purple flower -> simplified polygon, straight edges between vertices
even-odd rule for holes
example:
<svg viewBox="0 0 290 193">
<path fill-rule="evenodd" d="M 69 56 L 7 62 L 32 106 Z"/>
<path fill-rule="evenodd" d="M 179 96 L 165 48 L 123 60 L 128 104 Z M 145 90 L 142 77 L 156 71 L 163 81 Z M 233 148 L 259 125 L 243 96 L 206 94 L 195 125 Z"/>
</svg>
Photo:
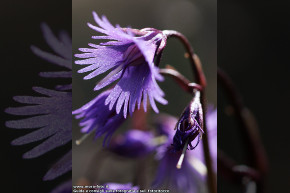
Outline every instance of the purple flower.
<svg viewBox="0 0 290 193">
<path fill-rule="evenodd" d="M 178 151 L 182 150 L 184 146 L 188 144 L 191 150 L 195 148 L 198 144 L 201 138 L 201 136 L 203 132 L 203 114 L 201 105 L 199 97 L 199 92 L 196 92 L 196 94 L 193 99 L 190 103 L 188 107 L 186 108 L 178 121 L 176 125 L 176 132 L 173 141 L 174 151 Z M 197 142 L 195 146 L 192 145 L 192 141 L 198 137 Z"/>
<path fill-rule="evenodd" d="M 124 135 L 118 136 L 114 139 L 112 140 L 108 149 L 109 150 L 119 155 L 133 158 L 145 156 L 154 151 L 156 146 L 152 142 L 154 138 L 153 134 L 151 132 L 147 131 L 133 130 L 128 130 Z"/>
<path fill-rule="evenodd" d="M 209 145 L 210 153 L 213 163 L 213 168 L 217 173 L 217 110 L 212 108 L 208 108 L 208 111 L 206 115 L 207 132 Z M 203 149 L 203 144 L 199 144 L 194 150 L 189 152 L 190 156 L 191 154 L 190 158 L 194 158 L 193 157 L 197 160 L 199 160 L 203 163 L 205 163 Z"/>
<path fill-rule="evenodd" d="M 40 87 L 33 87 L 34 91 L 42 96 L 15 96 L 14 100 L 24 105 L 23 106 L 17 107 L 10 107 L 5 110 L 6 113 L 19 116 L 26 116 L 26 118 L 21 117 L 21 119 L 7 121 L 6 126 L 10 128 L 19 129 L 33 129 L 33 131 L 12 141 L 12 145 L 23 145 L 34 142 L 41 141 L 41 143 L 23 155 L 24 158 L 33 158 L 38 157 L 58 147 L 69 143 L 72 138 L 72 122 L 71 115 L 72 101 L 71 84 L 67 85 L 60 85 L 56 86 L 56 90 L 48 89 Z M 44 51 L 34 46 L 31 47 L 32 51 L 39 57 L 59 66 L 66 68 L 67 70 L 63 71 L 47 72 L 41 72 L 39 76 L 47 78 L 68 78 L 71 82 L 72 74 L 72 59 L 71 52 L 72 46 L 71 39 L 68 34 L 62 31 L 57 38 L 44 22 L 41 26 L 45 40 L 55 54 Z M 71 170 L 72 166 L 72 152 L 68 151 L 52 166 L 43 178 L 43 180 L 52 180 Z M 67 192 L 71 192 L 71 182 L 67 182 L 52 192 L 64 193 Z"/>
<path fill-rule="evenodd" d="M 156 80 L 163 81 L 163 77 L 159 74 L 158 69 L 154 64 L 154 57 L 159 47 L 159 46 L 164 47 L 166 39 L 162 32 L 154 29 L 150 29 L 136 30 L 128 28 L 120 28 L 117 24 L 116 28 L 109 22 L 105 16 L 101 18 L 93 11 L 94 18 L 99 27 L 89 24 L 89 27 L 98 32 L 104 34 L 104 36 L 93 36 L 92 39 L 98 39 L 113 40 L 99 44 L 101 45 L 89 44 L 90 48 L 81 48 L 82 54 L 76 54 L 75 56 L 84 60 L 78 60 L 74 63 L 81 65 L 88 65 L 77 72 L 82 73 L 92 71 L 91 73 L 84 77 L 84 79 L 90 79 L 108 71 L 111 72 L 97 84 L 94 90 L 99 90 L 118 80 L 118 81 L 106 99 L 104 104 L 109 105 L 110 110 L 115 109 L 118 115 L 122 108 L 125 119 L 129 110 L 131 114 L 135 111 L 136 102 L 139 110 L 143 97 L 143 105 L 146 112 L 147 106 L 147 95 L 154 111 L 158 113 L 158 109 L 155 103 L 155 100 L 163 104 L 167 104 L 167 101 L 163 98 L 164 94 L 163 92 L 157 84 Z"/>
<path fill-rule="evenodd" d="M 187 193 L 204 192 L 206 183 L 205 178 L 207 171 L 205 164 L 202 144 L 198 146 L 192 151 L 186 151 L 188 152 L 185 156 L 181 169 L 177 169 L 176 166 L 181 154 L 180 150 L 179 152 L 174 151 L 174 146 L 170 146 L 174 134 L 174 130 L 177 120 L 175 117 L 163 115 L 158 117 L 157 122 L 157 129 L 168 136 L 168 142 L 158 148 L 157 154 L 156 158 L 159 160 L 159 164 L 156 177 L 153 183 L 153 188 L 160 188 L 164 187 L 169 189 L 177 193 Z M 206 120 L 208 131 L 207 135 L 209 136 L 209 144 L 214 167 L 215 171 L 217 171 L 217 160 L 216 162 L 217 154 L 217 111 L 215 110 L 209 109 L 206 116 Z"/>
<path fill-rule="evenodd" d="M 105 135 L 104 142 L 104 146 L 108 140 L 109 142 L 114 132 L 124 121 L 124 117 L 120 115 L 115 113 L 115 111 L 113 111 L 109 110 L 109 107 L 104 104 L 104 103 L 110 92 L 110 90 L 109 90 L 102 93 L 88 103 L 73 112 L 73 113 L 77 119 L 82 118 L 84 118 L 80 121 L 79 125 L 82 127 L 81 132 L 89 134 L 90 133 L 94 131 L 95 131 L 95 137 L 97 138 L 101 137 Z"/>
<path fill-rule="evenodd" d="M 152 187 L 156 189 L 168 189 L 172 192 L 179 193 L 195 193 L 202 192 L 205 188 L 205 183 L 200 173 L 189 163 L 187 157 L 184 161 L 181 169 L 176 169 L 176 165 L 182 152 L 174 152 L 172 148 L 167 146 L 161 158 L 160 158 L 156 176 L 153 183 Z"/>
</svg>

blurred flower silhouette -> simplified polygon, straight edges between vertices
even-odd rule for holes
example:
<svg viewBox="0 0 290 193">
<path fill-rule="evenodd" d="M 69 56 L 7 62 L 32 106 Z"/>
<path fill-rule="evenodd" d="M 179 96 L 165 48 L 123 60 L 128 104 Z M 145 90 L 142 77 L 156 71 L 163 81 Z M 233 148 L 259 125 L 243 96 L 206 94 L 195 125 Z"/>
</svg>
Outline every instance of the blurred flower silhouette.
<svg viewBox="0 0 290 193">
<path fill-rule="evenodd" d="M 115 137 L 111 142 L 108 148 L 111 152 L 113 152 L 118 155 L 135 158 L 139 157 L 143 157 L 154 151 L 156 147 L 154 143 L 153 144 L 154 136 L 151 132 L 147 131 L 133 130 L 129 130 L 123 135 Z"/>
<path fill-rule="evenodd" d="M 71 92 L 65 92 L 46 89 L 38 87 L 32 89 L 41 94 L 46 95 L 46 97 L 26 96 L 22 96 L 14 97 L 14 100 L 20 103 L 27 104 L 31 104 L 28 106 L 6 108 L 6 113 L 17 115 L 33 116 L 33 117 L 17 120 L 9 121 L 5 122 L 7 127 L 18 129 L 31 129 L 40 128 L 24 136 L 18 138 L 12 141 L 12 145 L 21 145 L 30 143 L 47 138 L 44 142 L 24 154 L 22 158 L 35 158 L 55 148 L 63 145 L 71 141 L 71 117 L 69 117 L 71 106 Z M 48 180 L 53 179 L 71 169 L 70 153 L 64 156 L 55 166 L 53 166 L 45 176 L 43 180 Z M 59 167 L 59 163 L 64 167 Z"/>
<path fill-rule="evenodd" d="M 89 44 L 92 48 L 80 48 L 79 50 L 85 53 L 75 55 L 76 57 L 85 59 L 76 61 L 75 63 L 88 66 L 78 71 L 80 73 L 91 71 L 91 73 L 84 77 L 84 79 L 90 79 L 95 77 L 110 70 L 112 71 L 102 80 L 97 84 L 94 90 L 99 90 L 119 79 L 119 80 L 106 99 L 105 105 L 109 105 L 109 109 L 111 110 L 115 108 L 118 115 L 123 106 L 123 114 L 126 119 L 128 111 L 132 114 L 135 110 L 136 102 L 139 110 L 141 104 L 142 96 L 145 112 L 147 108 L 147 95 L 154 111 L 158 113 L 158 109 L 155 103 L 155 100 L 163 104 L 167 104 L 167 101 L 163 98 L 164 94 L 163 92 L 157 84 L 156 80 L 163 80 L 162 76 L 159 74 L 158 69 L 154 64 L 154 57 L 159 47 L 164 47 L 166 38 L 161 31 L 149 28 L 138 30 L 127 28 L 121 28 L 117 25 L 116 27 L 112 26 L 104 15 L 101 20 L 98 15 L 93 11 L 94 18 L 100 28 L 88 23 L 89 27 L 98 32 L 105 34 L 104 36 L 93 36 L 92 39 L 97 39 L 114 40 L 99 44 L 101 45 Z"/>
<path fill-rule="evenodd" d="M 72 138 L 71 127 L 72 129 L 72 120 L 71 116 L 72 100 L 71 84 L 67 85 L 60 85 L 56 86 L 55 90 L 38 87 L 33 87 L 33 90 L 43 96 L 15 96 L 14 100 L 24 105 L 20 107 L 10 107 L 5 110 L 6 113 L 19 116 L 31 116 L 31 117 L 7 121 L 6 126 L 10 128 L 19 129 L 34 129 L 34 131 L 24 136 L 18 138 L 12 141 L 12 145 L 22 145 L 42 140 L 44 141 L 23 155 L 23 158 L 33 158 L 38 157 L 58 147 L 69 143 Z M 66 71 L 48 72 L 41 72 L 39 76 L 47 78 L 72 78 L 72 61 L 71 50 L 72 48 L 71 39 L 67 33 L 61 32 L 57 38 L 46 24 L 41 25 L 43 35 L 47 43 L 56 54 L 52 54 L 44 51 L 34 46 L 31 47 L 32 51 L 38 56 L 52 63 L 67 69 Z M 52 180 L 71 170 L 72 166 L 71 151 L 69 151 L 59 160 L 52 166 L 43 178 L 43 180 Z M 52 193 L 61 192 L 71 192 L 71 182 L 69 181 L 55 189 Z"/>
<path fill-rule="evenodd" d="M 63 67 L 67 69 L 66 71 L 46 72 L 41 72 L 40 75 L 41 77 L 50 78 L 72 78 L 72 43 L 71 39 L 68 34 L 64 31 L 61 31 L 58 38 L 54 35 L 50 28 L 44 23 L 41 26 L 43 33 L 44 39 L 45 37 L 46 42 L 57 55 L 43 51 L 35 46 L 31 46 L 32 51 L 38 56 L 45 60 L 57 65 Z M 56 86 L 57 91 L 58 90 L 70 90 L 71 88 L 71 84 L 67 85 L 60 85 Z"/>
</svg>

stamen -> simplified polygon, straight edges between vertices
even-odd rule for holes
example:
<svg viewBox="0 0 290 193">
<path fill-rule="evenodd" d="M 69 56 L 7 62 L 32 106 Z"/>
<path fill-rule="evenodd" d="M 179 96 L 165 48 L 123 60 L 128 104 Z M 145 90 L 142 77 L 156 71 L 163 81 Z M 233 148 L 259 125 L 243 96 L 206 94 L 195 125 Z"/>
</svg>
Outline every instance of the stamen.
<svg viewBox="0 0 290 193">
<path fill-rule="evenodd" d="M 188 138 L 184 146 L 182 153 L 176 166 L 178 168 L 176 169 L 181 169 L 185 154 L 185 152 L 186 152 L 189 140 Z"/>
<path fill-rule="evenodd" d="M 76 145 L 80 145 L 86 138 L 90 136 L 93 132 L 92 131 L 89 133 L 85 134 L 79 139 L 75 141 Z"/>
</svg>

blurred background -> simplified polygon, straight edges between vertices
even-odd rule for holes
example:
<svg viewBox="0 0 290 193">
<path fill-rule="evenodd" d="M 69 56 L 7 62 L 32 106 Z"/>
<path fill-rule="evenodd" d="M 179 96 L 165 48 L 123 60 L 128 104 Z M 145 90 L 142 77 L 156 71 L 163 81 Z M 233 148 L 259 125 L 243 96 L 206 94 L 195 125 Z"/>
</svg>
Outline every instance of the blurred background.
<svg viewBox="0 0 290 193">
<path fill-rule="evenodd" d="M 58 33 L 62 30 L 66 30 L 71 36 L 71 6 L 72 2 L 70 0 L 56 1 L 45 1 L 29 0 L 25 1 L 13 0 L 11 1 L 0 1 L 0 7 L 1 41 L 0 45 L 1 67 L 0 75 L 1 95 L 0 115 L 1 133 L 0 150 L 1 154 L 0 158 L 1 182 L 1 192 L 46 193 L 51 191 L 57 184 L 70 177 L 71 172 L 53 181 L 42 182 L 42 178 L 48 170 L 57 160 L 65 152 L 70 148 L 70 144 L 57 149 L 35 159 L 23 159 L 21 156 L 41 142 L 37 142 L 21 146 L 12 146 L 11 141 L 32 131 L 31 129 L 23 130 L 18 130 L 5 127 L 5 121 L 10 120 L 20 119 L 20 116 L 14 116 L 4 113 L 4 108 L 11 107 L 23 106 L 11 99 L 13 96 L 32 95 L 36 95 L 31 86 L 41 86 L 47 88 L 52 88 L 62 80 L 57 79 L 53 80 L 38 77 L 38 72 L 60 70 L 60 68 L 38 57 L 32 53 L 30 46 L 34 45 L 51 53 L 51 50 L 44 39 L 40 27 L 41 22 L 46 22 L 51 28 L 54 33 Z"/>
<path fill-rule="evenodd" d="M 87 26 L 87 22 L 95 24 L 92 15 L 92 11 L 96 11 L 98 15 L 105 15 L 113 25 L 119 24 L 123 27 L 130 27 L 139 29 L 147 27 L 152 27 L 161 30 L 175 30 L 184 34 L 189 40 L 202 62 L 206 77 L 208 82 L 208 86 L 206 91 L 208 103 L 216 106 L 217 100 L 216 94 L 217 92 L 216 77 L 217 55 L 217 2 L 214 0 L 198 0 L 194 1 L 190 0 L 161 0 L 157 1 L 151 0 L 136 1 L 134 0 L 118 1 L 108 0 L 104 1 L 84 0 L 73 0 L 73 12 L 72 16 L 73 26 L 73 53 L 79 53 L 78 48 L 88 47 L 87 43 L 98 43 L 90 38 L 98 34 Z M 87 168 L 93 157 L 96 153 L 102 149 L 101 139 L 97 143 L 92 136 L 79 146 L 77 146 L 73 143 L 73 184 L 76 184 L 79 179 L 87 173 Z M 165 106 L 158 104 L 159 112 L 165 112 L 176 116 L 180 115 L 191 99 L 191 96 L 179 88 L 173 80 L 165 77 L 165 81 L 158 83 L 165 92 L 169 104 Z M 193 80 L 190 64 L 184 56 L 185 52 L 182 44 L 177 39 L 170 39 L 161 60 L 161 68 L 168 64 L 173 66 L 190 80 Z M 99 93 L 92 90 L 99 79 L 82 80 L 83 75 L 76 72 L 81 67 L 77 65 L 73 65 L 73 109 L 77 109 L 95 97 Z M 120 170 L 131 167 L 134 163 L 127 161 L 126 164 L 113 162 L 107 160 L 108 164 L 102 165 L 102 172 L 100 170 L 101 182 L 115 181 L 120 182 L 129 182 L 133 176 L 128 171 L 125 176 Z M 73 142 L 82 135 L 77 121 L 73 121 Z M 130 118 L 115 134 L 121 133 L 128 129 Z M 104 173 L 111 173 L 109 177 Z"/>
<path fill-rule="evenodd" d="M 233 81 L 242 96 L 244 104 L 253 112 L 257 119 L 260 130 L 260 134 L 268 157 L 269 165 L 269 172 L 266 176 L 266 183 L 265 188 L 266 192 L 289 192 L 288 184 L 290 179 L 290 170 L 289 138 L 290 130 L 288 129 L 289 105 L 290 92 L 289 91 L 289 74 L 290 70 L 289 59 L 290 31 L 289 13 L 290 1 L 268 1 L 220 0 L 218 3 L 218 66 L 225 70 Z M 231 156 L 239 163 L 248 163 L 245 157 L 247 154 L 247 145 L 241 140 L 239 127 L 235 121 L 226 114 L 225 108 L 228 102 L 223 91 L 218 85 L 218 147 L 222 149 Z M 218 178 L 218 192 L 241 192 L 239 186 L 231 184 L 219 175 Z"/>
</svg>

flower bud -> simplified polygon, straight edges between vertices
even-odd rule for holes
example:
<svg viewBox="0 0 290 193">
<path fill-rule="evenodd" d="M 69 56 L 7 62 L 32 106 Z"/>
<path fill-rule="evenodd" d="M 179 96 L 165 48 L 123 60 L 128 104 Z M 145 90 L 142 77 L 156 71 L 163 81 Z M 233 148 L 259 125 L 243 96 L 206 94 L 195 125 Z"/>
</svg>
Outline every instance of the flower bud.
<svg viewBox="0 0 290 193">
<path fill-rule="evenodd" d="M 193 99 L 183 113 L 176 125 L 176 132 L 174 136 L 173 141 L 174 151 L 178 151 L 182 150 L 185 145 L 189 145 L 189 149 L 191 150 L 195 148 L 198 144 L 201 138 L 203 131 L 203 114 L 202 107 L 200 101 L 200 92 L 198 91 L 197 90 Z M 192 145 L 192 141 L 197 137 L 198 137 L 197 142 L 195 146 Z"/>
</svg>

